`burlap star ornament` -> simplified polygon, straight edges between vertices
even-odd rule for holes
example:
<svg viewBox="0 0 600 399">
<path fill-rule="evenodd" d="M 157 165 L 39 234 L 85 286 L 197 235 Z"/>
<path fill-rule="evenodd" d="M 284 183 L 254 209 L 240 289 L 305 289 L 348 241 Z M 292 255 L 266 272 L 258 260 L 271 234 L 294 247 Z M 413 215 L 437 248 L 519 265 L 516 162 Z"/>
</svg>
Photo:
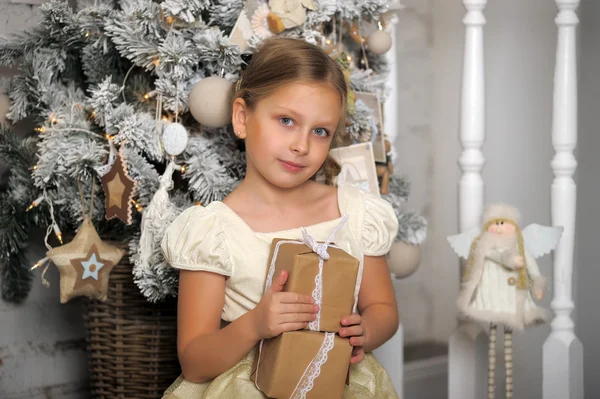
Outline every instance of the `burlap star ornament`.
<svg viewBox="0 0 600 399">
<path fill-rule="evenodd" d="M 109 277 L 113 268 L 121 259 L 125 255 L 125 251 L 101 240 L 90 219 L 86 217 L 72 241 L 62 246 L 48 250 L 47 255 L 58 268 L 60 275 L 60 300 L 63 304 L 75 297 L 85 296 L 103 301 L 107 300 L 107 293 Z"/>
<path fill-rule="evenodd" d="M 132 200 L 136 186 L 136 182 L 129 176 L 122 152 L 120 150 L 109 171 L 101 177 L 102 185 L 105 193 L 106 203 L 106 220 L 116 217 L 120 219 L 127 224 L 131 224 L 132 220 Z"/>
</svg>

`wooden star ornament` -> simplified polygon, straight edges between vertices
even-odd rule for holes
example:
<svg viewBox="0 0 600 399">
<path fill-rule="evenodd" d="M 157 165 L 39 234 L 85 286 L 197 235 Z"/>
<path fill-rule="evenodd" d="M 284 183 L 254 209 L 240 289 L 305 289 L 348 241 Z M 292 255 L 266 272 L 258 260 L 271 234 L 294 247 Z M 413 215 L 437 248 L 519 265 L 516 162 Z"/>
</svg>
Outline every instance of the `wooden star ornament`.
<svg viewBox="0 0 600 399">
<path fill-rule="evenodd" d="M 89 218 L 85 218 L 74 238 L 70 243 L 54 248 L 47 252 L 47 255 L 58 268 L 60 275 L 60 301 L 64 304 L 74 297 L 85 296 L 103 301 L 107 300 L 107 293 L 109 276 L 113 268 L 121 259 L 125 255 L 125 251 L 113 245 L 102 241 Z"/>
<path fill-rule="evenodd" d="M 131 224 L 132 220 L 132 203 L 133 195 L 137 185 L 135 181 L 128 175 L 127 168 L 121 152 L 119 152 L 109 171 L 101 177 L 101 182 L 105 193 L 106 203 L 106 220 L 116 217 L 120 219 L 127 224 Z"/>
</svg>

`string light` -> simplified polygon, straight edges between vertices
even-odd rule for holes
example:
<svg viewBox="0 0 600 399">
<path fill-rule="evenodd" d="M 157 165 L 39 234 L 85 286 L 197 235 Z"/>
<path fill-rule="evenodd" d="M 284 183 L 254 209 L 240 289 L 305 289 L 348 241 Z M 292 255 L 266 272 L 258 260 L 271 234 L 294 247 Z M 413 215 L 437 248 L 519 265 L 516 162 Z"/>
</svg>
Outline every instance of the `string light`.
<svg viewBox="0 0 600 399">
<path fill-rule="evenodd" d="M 96 117 L 96 113 L 97 112 L 93 111 L 91 113 L 91 118 L 95 118 Z"/>
<path fill-rule="evenodd" d="M 167 116 L 163 115 L 162 118 L 163 121 L 167 121 L 168 120 Z"/>
<path fill-rule="evenodd" d="M 160 59 L 158 58 L 154 60 L 153 64 L 156 66 L 158 66 L 160 62 Z"/>
<path fill-rule="evenodd" d="M 147 92 L 144 96 L 144 99 L 147 100 L 150 98 L 150 94 L 148 93 Z"/>
<path fill-rule="evenodd" d="M 174 22 L 174 18 L 170 16 L 168 18 L 167 16 L 167 20 L 166 18 L 168 24 L 172 24 Z"/>
<path fill-rule="evenodd" d="M 110 140 L 111 141 L 115 139 L 115 136 L 114 135 L 110 135 L 107 133 L 106 132 L 104 136 L 106 140 Z"/>
<path fill-rule="evenodd" d="M 34 165 L 33 168 L 33 170 L 37 170 L 38 169 L 38 165 Z"/>
<path fill-rule="evenodd" d="M 134 200 L 132 199 L 131 201 L 132 203 L 135 207 L 137 211 L 141 213 L 143 209 L 143 207 L 138 203 Z"/>
<path fill-rule="evenodd" d="M 53 225 L 53 229 L 55 234 L 61 245 L 63 244 L 62 235 L 62 234 L 57 224 L 55 222 Z"/>
<path fill-rule="evenodd" d="M 39 127 L 38 127 L 34 129 L 36 131 L 40 133 L 44 133 L 46 130 L 47 129 L 43 126 Z"/>
<path fill-rule="evenodd" d="M 186 171 L 186 168 L 183 164 L 180 168 L 180 172 L 183 173 L 187 172 Z"/>
<path fill-rule="evenodd" d="M 85 36 L 87 39 L 90 35 L 90 32 L 85 32 Z"/>
<path fill-rule="evenodd" d="M 46 257 L 44 259 L 37 262 L 30 268 L 30 271 L 32 271 L 42 266 L 45 262 Z"/>
<path fill-rule="evenodd" d="M 41 203 L 44 198 L 43 196 L 40 196 L 30 204 L 28 208 L 27 207 L 26 212 L 28 212 L 32 209 L 36 207 Z"/>
<path fill-rule="evenodd" d="M 351 55 L 347 55 L 347 57 L 346 57 L 348 61 L 352 61 L 352 59 Z"/>
</svg>

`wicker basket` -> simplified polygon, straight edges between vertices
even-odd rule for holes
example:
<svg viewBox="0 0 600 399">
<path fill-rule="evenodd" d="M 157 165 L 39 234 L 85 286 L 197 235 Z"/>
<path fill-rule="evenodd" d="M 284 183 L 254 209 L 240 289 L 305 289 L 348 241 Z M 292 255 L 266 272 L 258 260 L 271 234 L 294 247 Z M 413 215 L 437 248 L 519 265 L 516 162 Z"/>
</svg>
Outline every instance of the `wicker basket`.
<svg viewBox="0 0 600 399">
<path fill-rule="evenodd" d="M 128 256 L 124 256 L 120 263 L 112 269 L 108 290 L 108 299 L 105 303 L 94 300 L 88 301 L 84 319 L 87 332 L 87 345 L 89 357 L 90 379 L 91 398 L 125 398 L 154 399 L 161 398 L 164 391 L 180 374 L 176 348 L 176 300 L 158 304 L 151 304 L 143 296 L 133 281 L 132 268 Z"/>
</svg>

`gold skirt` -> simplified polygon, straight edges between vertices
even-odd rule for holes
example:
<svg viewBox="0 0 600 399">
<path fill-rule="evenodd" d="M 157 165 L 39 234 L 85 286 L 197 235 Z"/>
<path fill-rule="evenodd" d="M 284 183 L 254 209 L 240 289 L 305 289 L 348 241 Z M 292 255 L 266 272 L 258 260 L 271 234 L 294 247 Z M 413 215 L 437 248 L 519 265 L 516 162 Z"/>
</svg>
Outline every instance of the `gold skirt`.
<svg viewBox="0 0 600 399">
<path fill-rule="evenodd" d="M 254 353 L 254 349 L 247 357 L 222 374 L 212 380 L 198 384 L 187 381 L 181 375 L 166 391 L 162 399 L 266 399 L 265 395 L 257 389 L 250 377 Z M 350 367 L 349 385 L 345 386 L 343 399 L 399 399 L 387 372 L 371 353 L 365 355 L 364 361 Z"/>
</svg>

